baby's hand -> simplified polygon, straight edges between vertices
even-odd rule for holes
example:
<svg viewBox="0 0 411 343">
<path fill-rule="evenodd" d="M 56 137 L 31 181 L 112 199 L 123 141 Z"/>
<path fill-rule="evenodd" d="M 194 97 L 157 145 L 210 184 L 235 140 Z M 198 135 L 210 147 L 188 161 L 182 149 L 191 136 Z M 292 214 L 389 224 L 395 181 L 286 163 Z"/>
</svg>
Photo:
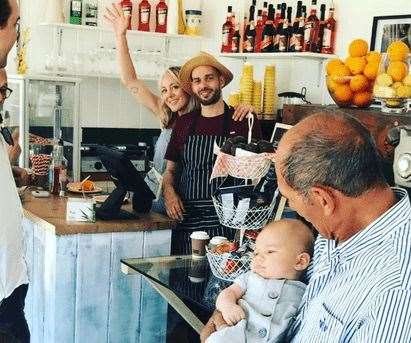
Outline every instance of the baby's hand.
<svg viewBox="0 0 411 343">
<path fill-rule="evenodd" d="M 240 320 L 245 319 L 245 313 L 243 309 L 238 305 L 237 304 L 233 304 L 231 305 L 226 307 L 221 311 L 224 319 L 227 323 L 228 325 L 232 326 L 239 322 Z"/>
</svg>

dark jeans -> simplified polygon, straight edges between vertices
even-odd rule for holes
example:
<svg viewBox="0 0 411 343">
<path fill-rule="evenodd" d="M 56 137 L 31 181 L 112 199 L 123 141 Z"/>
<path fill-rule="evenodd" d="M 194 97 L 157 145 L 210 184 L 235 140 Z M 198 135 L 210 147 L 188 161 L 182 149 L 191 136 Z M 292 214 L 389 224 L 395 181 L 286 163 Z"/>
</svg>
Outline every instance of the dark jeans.
<svg viewBox="0 0 411 343">
<path fill-rule="evenodd" d="M 11 295 L 2 301 L 0 307 L 0 342 L 11 342 L 30 343 L 30 333 L 24 314 L 25 300 L 28 288 L 28 284 L 24 284 L 16 288 Z M 10 337 L 8 340 L 4 337 Z"/>
</svg>

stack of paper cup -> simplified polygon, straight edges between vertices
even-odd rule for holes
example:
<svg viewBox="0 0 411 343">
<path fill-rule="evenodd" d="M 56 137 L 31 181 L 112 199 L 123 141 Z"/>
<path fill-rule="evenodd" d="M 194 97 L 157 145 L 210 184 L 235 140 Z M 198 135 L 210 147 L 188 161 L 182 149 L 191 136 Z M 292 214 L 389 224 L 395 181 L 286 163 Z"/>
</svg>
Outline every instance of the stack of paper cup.
<svg viewBox="0 0 411 343">
<path fill-rule="evenodd" d="M 237 107 L 240 103 L 240 93 L 236 92 L 237 93 L 231 93 L 228 98 L 228 102 L 229 106 L 233 107 Z"/>
<path fill-rule="evenodd" d="M 252 105 L 253 99 L 253 84 L 254 86 L 253 77 L 253 65 L 247 62 L 243 64 L 242 76 L 240 82 L 240 93 L 241 103 L 249 105 Z"/>
<path fill-rule="evenodd" d="M 275 65 L 269 65 L 265 67 L 264 81 L 263 102 L 263 111 L 264 119 L 275 119 L 276 101 L 276 95 L 275 72 Z"/>
<path fill-rule="evenodd" d="M 262 82 L 260 81 L 254 81 L 253 86 L 253 97 L 252 106 L 253 106 L 255 110 L 257 115 L 261 114 L 261 104 L 262 86 Z"/>
</svg>

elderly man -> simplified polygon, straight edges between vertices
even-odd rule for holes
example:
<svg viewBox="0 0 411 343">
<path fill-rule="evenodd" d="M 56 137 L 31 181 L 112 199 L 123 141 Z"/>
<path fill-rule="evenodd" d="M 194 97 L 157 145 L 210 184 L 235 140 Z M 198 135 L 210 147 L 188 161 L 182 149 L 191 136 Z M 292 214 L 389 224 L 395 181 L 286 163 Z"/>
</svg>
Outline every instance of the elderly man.
<svg viewBox="0 0 411 343">
<path fill-rule="evenodd" d="M 211 198 L 216 189 L 218 182 L 215 178 L 210 182 L 211 173 L 215 158 L 213 151 L 214 144 L 221 145 L 228 138 L 234 136 L 242 136 L 247 137 L 248 129 L 247 121 L 235 121 L 232 117 L 235 110 L 224 103 L 222 96 L 222 90 L 233 78 L 233 74 L 210 54 L 203 52 L 187 61 L 182 67 L 179 76 L 181 85 L 186 92 L 196 97 L 201 105 L 199 109 L 178 117 L 165 156 L 168 161 L 163 183 L 165 203 L 168 215 L 172 218 L 181 221 L 177 229 L 173 231 L 171 248 L 173 254 L 185 254 L 190 253 L 190 234 L 196 230 L 207 231 L 210 236 L 226 236 L 232 234 L 220 226 Z M 254 137 L 261 138 L 261 130 L 257 118 L 254 125 Z M 180 184 L 176 185 L 176 170 L 180 171 Z"/>
<path fill-rule="evenodd" d="M 276 160 L 276 170 L 279 189 L 296 211 L 315 226 L 319 233 L 316 243 L 313 262 L 308 286 L 295 322 L 289 331 L 289 341 L 312 343 L 352 342 L 365 343 L 369 342 L 382 343 L 411 342 L 411 205 L 406 191 L 388 186 L 384 179 L 375 145 L 368 131 L 355 119 L 349 116 L 329 113 L 321 113 L 306 118 L 286 133 L 280 143 Z M 213 328 L 212 319 L 203 332 L 203 339 Z"/>
<path fill-rule="evenodd" d="M 9 342 L 14 339 L 20 342 L 29 342 L 30 336 L 24 313 L 24 304 L 28 286 L 27 268 L 24 259 L 24 251 L 22 225 L 22 209 L 15 185 L 6 147 L 9 143 L 3 129 L 0 138 L 0 187 L 1 191 L 0 204 L 0 216 L 2 223 L 0 227 L 0 337 Z M 16 30 L 19 17 L 19 11 L 16 0 L 0 0 L 0 69 L 6 65 L 8 53 L 15 41 L 17 36 Z"/>
</svg>

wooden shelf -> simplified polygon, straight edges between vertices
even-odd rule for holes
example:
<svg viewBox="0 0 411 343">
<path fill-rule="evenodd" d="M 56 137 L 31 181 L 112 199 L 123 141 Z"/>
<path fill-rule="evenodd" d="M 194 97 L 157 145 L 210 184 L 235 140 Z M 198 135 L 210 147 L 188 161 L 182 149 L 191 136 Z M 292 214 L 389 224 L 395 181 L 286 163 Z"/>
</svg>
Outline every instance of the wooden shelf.
<svg viewBox="0 0 411 343">
<path fill-rule="evenodd" d="M 328 54 L 324 54 L 308 52 L 300 52 L 302 53 L 294 52 L 285 52 L 283 53 L 279 52 L 274 53 L 222 53 L 218 56 L 225 57 L 237 59 L 309 59 L 320 60 L 320 61 L 333 58 L 336 58 L 336 55 Z"/>
<path fill-rule="evenodd" d="M 41 23 L 40 26 L 44 27 L 55 28 L 65 30 L 65 29 L 69 30 L 84 31 L 91 31 L 105 33 L 113 33 L 113 30 L 109 28 L 105 28 L 93 26 L 80 25 L 61 23 Z M 184 39 L 193 40 L 198 40 L 204 38 L 201 36 L 196 36 L 176 34 L 163 33 L 153 32 L 147 32 L 135 30 L 128 30 L 126 35 L 138 36 L 142 36 L 154 38 L 162 38 L 179 39 L 186 40 Z"/>
</svg>

